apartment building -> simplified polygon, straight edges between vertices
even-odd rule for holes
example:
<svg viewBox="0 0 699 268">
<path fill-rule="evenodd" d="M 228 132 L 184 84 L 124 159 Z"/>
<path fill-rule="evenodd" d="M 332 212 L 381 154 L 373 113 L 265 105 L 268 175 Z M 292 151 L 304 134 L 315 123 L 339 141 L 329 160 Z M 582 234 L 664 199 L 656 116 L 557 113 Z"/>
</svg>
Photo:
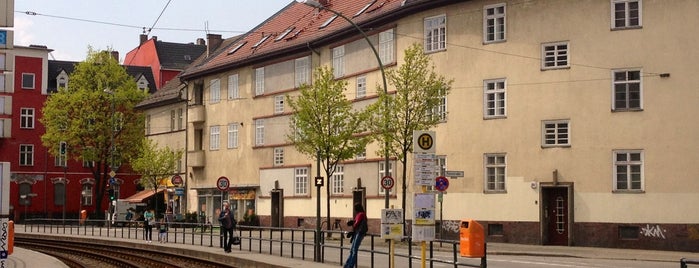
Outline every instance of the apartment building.
<svg viewBox="0 0 699 268">
<path fill-rule="evenodd" d="M 691 164 L 699 156 L 697 94 L 698 78 L 694 75 L 699 53 L 694 47 L 693 26 L 698 23 L 699 3 L 691 0 L 491 1 L 374 1 L 321 1 L 322 10 L 294 1 L 245 35 L 225 43 L 180 75 L 188 86 L 188 168 L 191 191 L 198 193 L 197 210 L 219 206 L 221 198 L 233 201 L 239 217 L 254 211 L 264 225 L 307 228 L 315 225 L 316 189 L 313 183 L 316 167 L 313 157 L 299 154 L 286 139 L 291 111 L 284 103 L 284 96 L 296 94 L 300 83 L 310 83 L 314 67 L 333 66 L 336 78 L 348 81 L 347 96 L 359 107 L 375 101 L 381 72 L 370 46 L 355 27 L 328 9 L 341 13 L 365 32 L 387 70 L 400 66 L 405 48 L 419 42 L 434 64 L 436 72 L 454 80 L 451 92 L 437 111 L 443 121 L 435 128 L 438 175 L 444 170 L 463 171 L 464 177 L 453 178 L 443 199 L 438 233 L 445 238 L 457 238 L 459 219 L 476 219 L 486 227 L 486 241 L 552 245 L 593 246 L 698 251 L 699 216 L 687 212 L 699 199 L 697 194 L 699 170 Z M 323 187 L 332 187 L 330 197 L 321 189 L 322 200 L 331 199 L 332 218 L 349 219 L 355 190 L 364 191 L 372 232 L 377 232 L 384 193 L 379 183 L 385 167 L 374 143 L 367 147 L 366 154 L 343 163 Z M 407 164 L 409 200 L 417 189 L 411 179 L 415 175 L 412 158 Z M 217 177 L 230 178 L 230 189 L 222 192 L 216 188 Z M 389 168 L 394 179 L 402 177 L 400 162 L 392 160 Z M 400 208 L 401 192 L 390 194 L 390 204 Z M 410 225 L 412 207 L 408 206 L 405 211 Z"/>
</svg>

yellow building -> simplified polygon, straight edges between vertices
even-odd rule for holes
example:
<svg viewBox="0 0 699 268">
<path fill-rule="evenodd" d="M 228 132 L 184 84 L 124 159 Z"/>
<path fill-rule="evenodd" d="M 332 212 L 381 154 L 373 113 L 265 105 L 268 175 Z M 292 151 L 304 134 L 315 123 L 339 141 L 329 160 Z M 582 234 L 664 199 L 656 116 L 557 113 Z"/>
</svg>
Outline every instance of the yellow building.
<svg viewBox="0 0 699 268">
<path fill-rule="evenodd" d="M 436 128 L 437 177 L 445 171 L 463 171 L 463 177 L 453 178 L 443 200 L 439 233 L 445 238 L 455 237 L 460 219 L 476 219 L 486 227 L 486 241 L 524 243 L 687 250 L 698 251 L 699 214 L 688 212 L 699 199 L 699 169 L 692 164 L 699 157 L 698 124 L 699 78 L 694 75 L 699 57 L 693 28 L 699 24 L 699 2 L 691 0 L 487 1 L 349 1 L 329 0 L 324 7 L 344 14 L 362 29 L 377 50 L 386 69 L 401 65 L 404 50 L 413 43 L 422 43 L 438 73 L 454 80 L 452 89 L 437 113 L 444 119 Z M 310 81 L 313 68 L 324 65 L 334 67 L 336 78 L 348 80 L 347 96 L 360 107 L 375 101 L 382 74 L 370 46 L 353 26 L 331 12 L 294 2 L 243 36 L 213 44 L 205 59 L 189 67 L 180 77 L 188 86 L 187 161 L 190 193 L 198 195 L 197 205 L 220 206 L 221 198 L 235 200 L 238 216 L 252 212 L 260 216 L 262 226 L 310 227 L 315 225 L 315 160 L 298 153 L 286 139 L 291 111 L 284 103 L 284 95 L 297 93 L 297 85 Z M 331 188 L 331 217 L 345 220 L 351 218 L 354 188 L 363 189 L 373 232 L 377 232 L 384 193 L 379 184 L 385 166 L 375 144 L 368 147 L 365 154 L 344 163 L 324 185 Z M 407 164 L 408 205 L 415 190 L 412 158 Z M 398 179 L 389 203 L 399 209 L 402 183 Z M 229 178 L 231 193 L 217 190 L 217 178 Z M 392 159 L 392 177 L 402 178 L 400 162 Z M 413 212 L 409 204 L 405 211 L 409 222 Z M 323 188 L 321 198 L 328 199 Z"/>
</svg>

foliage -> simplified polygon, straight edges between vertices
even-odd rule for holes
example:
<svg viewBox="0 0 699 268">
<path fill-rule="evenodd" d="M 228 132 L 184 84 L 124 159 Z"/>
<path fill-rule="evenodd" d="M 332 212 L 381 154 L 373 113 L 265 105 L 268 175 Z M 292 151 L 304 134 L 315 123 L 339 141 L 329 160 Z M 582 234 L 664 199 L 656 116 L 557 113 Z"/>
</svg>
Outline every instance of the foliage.
<svg viewBox="0 0 699 268">
<path fill-rule="evenodd" d="M 71 159 L 88 162 L 95 181 L 97 211 L 101 211 L 101 201 L 105 193 L 110 165 L 118 166 L 135 153 L 137 148 L 129 146 L 144 137 L 143 115 L 132 108 L 146 97 L 147 93 L 138 89 L 135 81 L 117 61 L 111 57 L 110 51 L 96 52 L 90 48 L 86 60 L 77 64 L 73 72 L 69 75 L 68 86 L 59 88 L 57 92 L 50 95 L 45 103 L 42 111 L 43 117 L 38 120 L 46 127 L 46 132 L 41 138 L 43 145 L 49 148 L 49 153 L 55 156 L 59 155 L 59 143 L 64 140 L 68 146 L 68 155 Z"/>
<path fill-rule="evenodd" d="M 153 189 L 155 192 L 163 179 L 169 177 L 174 174 L 178 160 L 182 158 L 183 152 L 182 150 L 174 150 L 167 146 L 160 148 L 157 143 L 147 138 L 144 138 L 138 147 L 139 151 L 137 155 L 130 159 L 131 166 L 134 171 L 142 175 L 140 182 L 140 185 L 147 189 Z"/>
<path fill-rule="evenodd" d="M 361 134 L 368 131 L 368 123 L 373 111 L 371 108 L 361 109 L 354 108 L 351 101 L 347 99 L 344 93 L 347 85 L 347 81 L 334 79 L 332 69 L 327 67 L 319 67 L 314 72 L 312 85 L 305 84 L 300 87 L 300 95 L 296 97 L 287 96 L 287 102 L 294 112 L 291 118 L 291 127 L 292 133 L 287 133 L 287 139 L 292 142 L 297 150 L 304 154 L 317 159 L 322 164 L 327 179 L 332 176 L 337 165 L 341 161 L 353 158 L 356 154 L 363 152 L 372 138 L 370 135 Z M 328 197 L 327 216 L 329 222 L 330 218 L 330 201 Z M 330 198 L 330 187 L 326 187 L 327 195 Z"/>
</svg>

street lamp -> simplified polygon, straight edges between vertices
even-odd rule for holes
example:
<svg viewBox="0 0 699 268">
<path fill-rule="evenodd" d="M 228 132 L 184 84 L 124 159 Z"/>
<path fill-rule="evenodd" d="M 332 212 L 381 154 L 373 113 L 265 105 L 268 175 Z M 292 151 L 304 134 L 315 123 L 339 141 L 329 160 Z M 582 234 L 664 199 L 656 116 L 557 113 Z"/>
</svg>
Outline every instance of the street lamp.
<svg viewBox="0 0 699 268">
<path fill-rule="evenodd" d="M 111 129 L 110 156 L 110 168 L 111 170 L 109 174 L 110 177 L 108 183 L 109 189 L 115 188 L 114 184 L 116 183 L 115 177 L 119 167 L 115 160 L 116 153 L 115 152 L 116 148 L 115 147 L 116 123 L 116 111 L 115 102 L 116 96 L 114 92 L 108 88 L 102 90 L 111 96 Z M 113 215 L 112 210 L 113 206 L 113 202 L 110 197 L 108 205 L 108 216 L 107 221 L 108 227 L 113 219 Z"/>
<path fill-rule="evenodd" d="M 352 25 L 357 31 L 361 33 L 363 37 L 368 44 L 376 58 L 380 69 L 382 78 L 384 93 L 388 92 L 385 72 L 384 67 L 379 54 L 375 47 L 370 40 L 365 32 L 360 27 L 347 17 L 339 12 L 327 7 L 315 0 L 306 0 L 301 3 L 322 10 L 326 10 L 340 17 Z M 384 176 L 389 176 L 389 151 L 388 149 L 389 143 L 387 139 L 385 143 Z M 315 251 L 316 255 L 314 261 L 320 261 L 320 245 L 318 240 L 316 238 Z M 317 218 L 317 226 L 316 234 L 319 238 L 320 230 L 320 210 L 318 205 Z M 385 190 L 385 208 L 389 208 L 389 191 Z M 387 109 L 388 100 L 386 98 L 385 108 Z M 386 128 L 387 124 L 383 126 Z M 385 120 L 383 124 L 386 124 Z M 385 128 L 384 131 L 388 131 Z"/>
</svg>

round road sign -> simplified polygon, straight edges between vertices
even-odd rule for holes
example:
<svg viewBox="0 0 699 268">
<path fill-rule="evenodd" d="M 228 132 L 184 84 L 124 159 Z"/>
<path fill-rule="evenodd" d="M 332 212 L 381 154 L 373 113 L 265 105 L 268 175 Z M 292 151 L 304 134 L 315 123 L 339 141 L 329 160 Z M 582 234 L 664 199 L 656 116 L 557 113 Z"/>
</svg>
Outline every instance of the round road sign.
<svg viewBox="0 0 699 268">
<path fill-rule="evenodd" d="M 442 192 L 446 190 L 447 189 L 449 185 L 449 181 L 446 177 L 442 176 L 440 176 L 435 179 L 435 187 L 438 191 Z"/>
<path fill-rule="evenodd" d="M 389 190 L 393 188 L 395 183 L 394 184 L 394 179 L 390 176 L 383 176 L 381 180 L 381 185 L 385 190 Z"/>
<path fill-rule="evenodd" d="M 174 185 L 179 185 L 183 184 L 183 179 L 178 175 L 174 175 L 171 179 L 171 183 Z"/>
<path fill-rule="evenodd" d="M 222 191 L 224 191 L 228 190 L 229 186 L 229 181 L 227 177 L 223 176 L 222 176 L 218 178 L 217 183 L 217 188 Z"/>
</svg>

